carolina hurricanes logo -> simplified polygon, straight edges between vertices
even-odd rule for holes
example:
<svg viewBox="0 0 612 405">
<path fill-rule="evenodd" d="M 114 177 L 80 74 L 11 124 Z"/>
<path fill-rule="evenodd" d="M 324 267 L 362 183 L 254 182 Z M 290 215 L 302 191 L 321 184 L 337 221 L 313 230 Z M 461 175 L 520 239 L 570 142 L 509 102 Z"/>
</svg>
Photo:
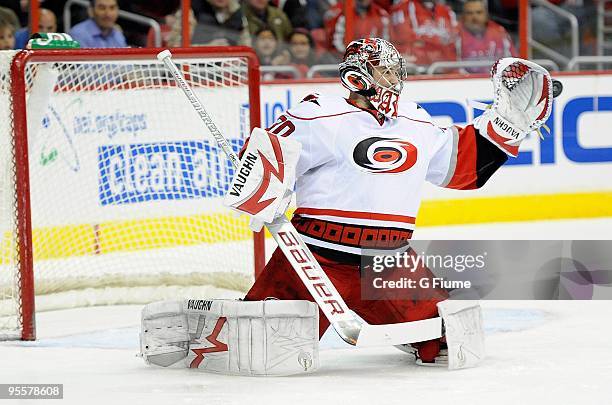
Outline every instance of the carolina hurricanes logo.
<svg viewBox="0 0 612 405">
<path fill-rule="evenodd" d="M 346 86 L 352 91 L 358 91 L 367 89 L 368 85 L 364 78 L 358 72 L 352 71 L 348 71 L 343 74 L 343 80 Z"/>
<path fill-rule="evenodd" d="M 355 147 L 353 153 L 353 159 L 356 164 L 370 172 L 375 173 L 398 173 L 403 172 L 411 168 L 417 162 L 417 149 L 414 145 L 407 141 L 399 139 L 387 138 L 373 137 L 360 141 Z"/>
</svg>

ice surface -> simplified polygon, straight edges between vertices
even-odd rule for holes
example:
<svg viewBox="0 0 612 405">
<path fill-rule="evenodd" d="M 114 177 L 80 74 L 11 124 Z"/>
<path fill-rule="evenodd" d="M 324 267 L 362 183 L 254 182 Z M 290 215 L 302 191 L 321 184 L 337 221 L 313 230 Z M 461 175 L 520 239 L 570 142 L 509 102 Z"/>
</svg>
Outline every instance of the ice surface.
<svg viewBox="0 0 612 405">
<path fill-rule="evenodd" d="M 407 355 L 393 348 L 356 349 L 347 347 L 330 329 L 322 340 L 321 369 L 311 375 L 277 378 L 256 378 L 213 375 L 187 369 L 163 369 L 146 366 L 141 359 L 136 357 L 140 306 L 113 306 L 82 308 L 38 313 L 37 322 L 38 341 L 34 342 L 4 342 L 0 344 L 0 383 L 64 383 L 64 399 L 61 403 L 96 405 L 101 404 L 284 404 L 382 405 L 387 404 L 489 404 L 612 404 L 612 301 L 490 301 L 483 303 L 488 357 L 479 368 L 455 371 L 414 365 Z M 453 227 L 451 234 L 458 237 L 491 239 L 496 238 L 532 238 L 534 233 L 554 240 L 559 229 L 572 229 L 572 233 L 595 239 L 610 239 L 612 219 L 592 221 L 563 221 L 548 223 L 519 224 L 508 224 L 473 227 Z M 446 239 L 450 229 L 424 228 L 418 237 Z"/>
</svg>

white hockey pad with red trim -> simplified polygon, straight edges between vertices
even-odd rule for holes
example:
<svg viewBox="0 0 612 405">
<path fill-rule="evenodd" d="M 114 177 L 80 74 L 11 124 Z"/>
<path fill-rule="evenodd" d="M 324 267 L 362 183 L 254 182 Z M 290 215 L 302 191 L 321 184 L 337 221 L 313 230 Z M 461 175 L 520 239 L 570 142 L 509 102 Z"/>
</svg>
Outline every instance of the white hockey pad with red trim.
<svg viewBox="0 0 612 405">
<path fill-rule="evenodd" d="M 535 63 L 527 60 L 515 58 L 502 58 L 493 65 L 492 72 L 492 80 L 494 87 L 494 101 L 481 116 L 474 119 L 474 125 L 482 135 L 492 142 L 508 155 L 516 157 L 520 143 L 526 136 L 540 128 L 546 122 L 552 110 L 553 88 L 551 76 L 547 70 Z"/>
<path fill-rule="evenodd" d="M 318 307 L 314 302 L 293 300 L 273 300 L 248 302 L 231 300 L 186 300 L 158 302 L 146 305 L 142 312 L 142 328 L 140 336 L 141 354 L 146 363 L 166 367 L 186 367 L 214 373 L 261 376 L 281 376 L 307 373 L 316 370 L 319 364 L 318 351 Z"/>
<path fill-rule="evenodd" d="M 277 136 L 259 128 L 255 128 L 252 132 L 246 149 L 243 154 L 238 168 L 224 200 L 225 205 L 240 213 L 245 213 L 251 216 L 251 229 L 258 232 L 265 223 L 271 223 L 275 218 L 284 214 L 291 200 L 296 168 L 301 150 L 301 144 L 295 140 Z"/>
</svg>

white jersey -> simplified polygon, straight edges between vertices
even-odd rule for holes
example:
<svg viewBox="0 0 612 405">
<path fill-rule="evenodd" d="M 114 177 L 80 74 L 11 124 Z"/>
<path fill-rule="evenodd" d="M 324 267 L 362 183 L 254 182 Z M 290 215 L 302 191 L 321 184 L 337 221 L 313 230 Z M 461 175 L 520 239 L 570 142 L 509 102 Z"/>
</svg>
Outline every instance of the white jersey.
<svg viewBox="0 0 612 405">
<path fill-rule="evenodd" d="M 302 143 L 302 153 L 297 164 L 296 185 L 297 208 L 293 221 L 307 244 L 359 254 L 364 247 L 393 249 L 402 245 L 411 237 L 422 197 L 424 180 L 444 187 L 471 188 L 466 182 L 474 183 L 475 177 L 458 172 L 459 129 L 455 127 L 441 128 L 433 124 L 429 114 L 415 103 L 403 103 L 396 119 L 383 119 L 374 112 L 357 107 L 343 97 L 311 95 L 281 116 L 269 130 L 277 135 L 290 137 Z"/>
</svg>

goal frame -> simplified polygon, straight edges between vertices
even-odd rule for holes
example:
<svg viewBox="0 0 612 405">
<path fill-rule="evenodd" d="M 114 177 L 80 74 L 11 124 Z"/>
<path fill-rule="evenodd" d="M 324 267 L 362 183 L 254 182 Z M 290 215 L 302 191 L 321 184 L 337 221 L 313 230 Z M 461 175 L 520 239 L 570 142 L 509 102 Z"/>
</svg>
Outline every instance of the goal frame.
<svg viewBox="0 0 612 405">
<path fill-rule="evenodd" d="M 16 231 L 19 266 L 19 288 L 21 327 L 21 340 L 36 340 L 35 311 L 34 270 L 30 193 L 26 96 L 26 69 L 29 62 L 89 62 L 118 60 L 125 61 L 136 61 L 140 60 L 155 61 L 158 53 L 164 49 L 156 48 L 109 48 L 102 49 L 54 50 L 25 50 L 18 52 L 12 60 L 10 69 L 11 81 L 10 94 L 13 124 L 13 148 L 15 169 L 16 217 Z M 172 53 L 178 58 L 187 59 L 225 57 L 240 57 L 248 60 L 248 73 L 250 129 L 260 126 L 261 121 L 260 96 L 260 66 L 259 61 L 253 49 L 242 46 L 230 46 L 228 47 L 207 47 L 173 48 Z M 259 275 L 265 265 L 265 235 L 263 231 L 253 234 L 254 260 L 255 278 Z"/>
</svg>

